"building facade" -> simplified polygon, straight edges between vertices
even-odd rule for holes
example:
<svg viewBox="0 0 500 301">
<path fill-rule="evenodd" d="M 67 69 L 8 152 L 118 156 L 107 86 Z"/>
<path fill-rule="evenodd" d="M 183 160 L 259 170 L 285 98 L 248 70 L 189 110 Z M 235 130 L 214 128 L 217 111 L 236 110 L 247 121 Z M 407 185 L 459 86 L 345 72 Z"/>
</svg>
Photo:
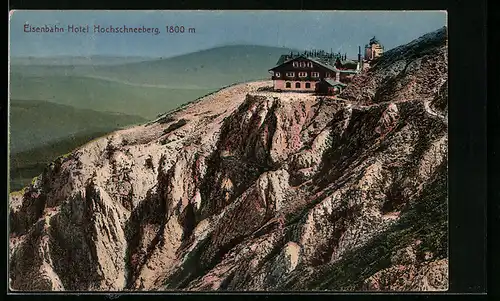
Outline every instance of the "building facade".
<svg viewBox="0 0 500 301">
<path fill-rule="evenodd" d="M 339 56 L 322 58 L 320 57 L 310 57 L 302 55 L 293 56 L 289 58 L 280 58 L 279 64 L 273 68 L 269 70 L 272 76 L 274 91 L 314 92 L 329 91 L 328 94 L 340 93 L 345 84 L 351 81 L 353 76 L 359 72 L 360 68 L 359 62 L 347 60 L 345 57 Z M 320 87 L 329 85 L 332 83 L 338 83 L 336 86 L 326 90 Z"/>
<path fill-rule="evenodd" d="M 342 55 L 340 53 L 334 54 L 331 50 L 330 54 L 324 51 L 306 51 L 302 53 L 291 53 L 280 57 L 275 67 L 269 69 L 273 83 L 274 91 L 314 92 L 322 94 L 337 94 L 341 92 L 353 78 L 357 74 L 370 66 L 370 62 L 375 58 L 379 57 L 383 54 L 384 48 L 374 36 L 365 47 L 365 53 L 363 58 L 361 51 L 361 47 L 358 47 L 358 55 L 357 60 L 348 60 L 346 54 Z"/>
</svg>

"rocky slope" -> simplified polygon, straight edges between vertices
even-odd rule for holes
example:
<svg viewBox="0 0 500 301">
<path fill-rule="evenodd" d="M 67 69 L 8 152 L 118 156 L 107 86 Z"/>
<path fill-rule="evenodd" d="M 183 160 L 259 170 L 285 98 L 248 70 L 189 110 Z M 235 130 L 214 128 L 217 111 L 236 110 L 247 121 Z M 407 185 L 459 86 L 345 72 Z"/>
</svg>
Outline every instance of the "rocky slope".
<svg viewBox="0 0 500 301">
<path fill-rule="evenodd" d="M 445 28 L 422 39 L 392 50 L 347 88 L 340 99 L 293 93 L 262 92 L 271 82 L 255 82 L 229 87 L 145 125 L 120 131 L 86 144 L 65 157 L 57 158 L 27 189 L 10 195 L 10 287 L 15 290 L 435 290 L 447 290 L 447 133 L 446 110 L 447 51 Z"/>
</svg>

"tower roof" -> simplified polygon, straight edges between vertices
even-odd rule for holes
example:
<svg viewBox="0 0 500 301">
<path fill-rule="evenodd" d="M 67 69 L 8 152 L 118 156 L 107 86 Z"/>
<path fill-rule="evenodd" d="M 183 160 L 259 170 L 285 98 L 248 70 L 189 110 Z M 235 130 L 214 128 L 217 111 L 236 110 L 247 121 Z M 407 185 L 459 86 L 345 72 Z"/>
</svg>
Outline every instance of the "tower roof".
<svg viewBox="0 0 500 301">
<path fill-rule="evenodd" d="M 380 44 L 378 40 L 377 40 L 375 36 L 374 35 L 372 39 L 371 37 L 369 44 L 371 45 L 376 44 Z"/>
</svg>

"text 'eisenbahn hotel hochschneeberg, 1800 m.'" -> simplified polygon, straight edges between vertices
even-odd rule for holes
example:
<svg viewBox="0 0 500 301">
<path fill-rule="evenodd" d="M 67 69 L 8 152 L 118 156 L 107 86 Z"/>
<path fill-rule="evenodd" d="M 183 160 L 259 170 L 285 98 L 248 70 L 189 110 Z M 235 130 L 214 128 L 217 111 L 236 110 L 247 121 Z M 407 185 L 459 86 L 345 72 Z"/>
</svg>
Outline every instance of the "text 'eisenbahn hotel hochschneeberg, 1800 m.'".
<svg viewBox="0 0 500 301">
<path fill-rule="evenodd" d="M 55 25 L 51 25 L 35 26 L 28 24 L 24 24 L 24 32 L 29 33 L 62 33 L 66 32 L 71 33 L 134 33 L 147 33 L 157 35 L 160 33 L 160 29 L 158 27 L 132 26 L 123 25 L 119 26 L 115 26 L 107 25 L 109 26 L 95 25 L 78 25 L 72 24 L 65 26 Z"/>
</svg>

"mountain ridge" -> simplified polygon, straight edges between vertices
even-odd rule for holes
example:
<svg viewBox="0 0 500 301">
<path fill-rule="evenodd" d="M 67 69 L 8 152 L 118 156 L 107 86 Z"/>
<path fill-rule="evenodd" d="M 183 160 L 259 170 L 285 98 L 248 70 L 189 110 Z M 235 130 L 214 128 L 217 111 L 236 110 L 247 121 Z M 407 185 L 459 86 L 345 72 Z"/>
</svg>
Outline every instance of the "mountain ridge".
<svg viewBox="0 0 500 301">
<path fill-rule="evenodd" d="M 237 290 L 260 290 L 409 291 L 446 290 L 448 286 L 447 229 L 446 211 L 447 139 L 446 102 L 447 67 L 445 35 L 435 34 L 435 42 L 424 47 L 427 53 L 408 62 L 405 55 L 395 55 L 382 67 L 375 66 L 359 76 L 341 98 L 323 97 L 309 94 L 265 92 L 271 81 L 260 81 L 230 86 L 143 125 L 115 132 L 83 146 L 55 161 L 22 193 L 10 196 L 10 287 L 15 290 L 156 290 Z"/>
</svg>

